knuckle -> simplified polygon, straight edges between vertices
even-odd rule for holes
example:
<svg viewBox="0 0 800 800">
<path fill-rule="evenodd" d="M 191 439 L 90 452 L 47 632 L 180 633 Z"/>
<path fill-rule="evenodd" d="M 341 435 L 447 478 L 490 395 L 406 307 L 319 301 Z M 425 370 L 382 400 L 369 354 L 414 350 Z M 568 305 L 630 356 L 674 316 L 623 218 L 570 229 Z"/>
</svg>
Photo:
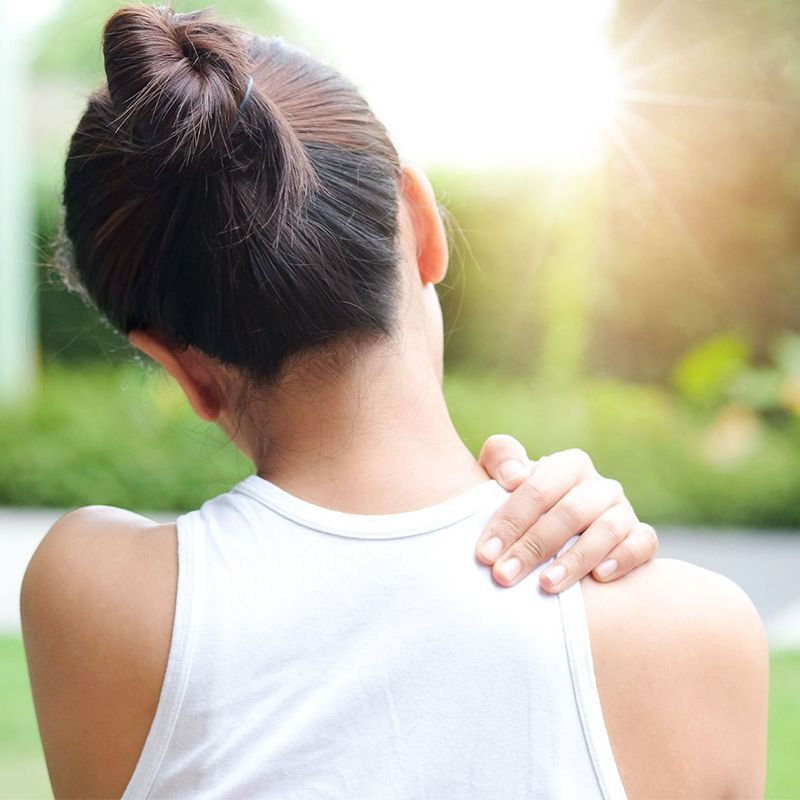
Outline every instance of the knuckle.
<svg viewBox="0 0 800 800">
<path fill-rule="evenodd" d="M 659 541 L 657 533 L 653 526 L 646 523 L 638 523 L 643 536 L 645 544 L 646 552 L 652 556 L 657 552 L 659 545 Z"/>
<path fill-rule="evenodd" d="M 624 490 L 621 482 L 615 479 L 607 478 L 603 479 L 605 487 L 609 495 L 613 497 L 616 500 L 621 500 L 624 496 Z"/>
<path fill-rule="evenodd" d="M 546 490 L 534 477 L 530 477 L 517 488 L 516 493 L 521 496 L 531 517 L 538 517 L 547 506 L 547 494 Z"/>
<path fill-rule="evenodd" d="M 587 573 L 596 565 L 590 559 L 586 550 L 576 545 L 564 555 L 561 559 L 567 559 L 571 562 L 576 573 Z"/>
<path fill-rule="evenodd" d="M 625 539 L 616 547 L 611 555 L 617 562 L 627 570 L 631 568 L 641 560 L 638 554 L 637 546 L 630 543 L 630 536 Z"/>
<path fill-rule="evenodd" d="M 606 542 L 609 550 L 620 542 L 624 537 L 623 530 L 614 518 L 607 516 L 601 516 L 592 526 L 592 532 L 599 539 L 602 537 Z"/>
<path fill-rule="evenodd" d="M 502 516 L 495 520 L 491 527 L 490 536 L 494 535 L 500 538 L 505 543 L 516 540 L 522 532 L 522 527 L 518 519 L 508 516 Z"/>
<path fill-rule="evenodd" d="M 565 451 L 564 452 L 575 464 L 583 468 L 589 469 L 589 468 L 593 469 L 594 467 L 591 457 L 589 456 L 587 452 L 579 448 L 572 448 Z"/>
<path fill-rule="evenodd" d="M 571 500 L 564 499 L 552 510 L 559 521 L 572 530 L 577 531 L 582 522 L 582 515 L 580 506 Z"/>
<path fill-rule="evenodd" d="M 638 523 L 630 534 L 618 547 L 627 562 L 632 566 L 640 565 L 651 559 L 657 551 L 658 541 L 655 530 L 649 525 L 645 523 Z"/>
<path fill-rule="evenodd" d="M 538 564 L 544 561 L 547 557 L 546 549 L 541 539 L 534 535 L 529 534 L 523 537 L 520 541 L 518 546 L 522 552 L 521 556 L 523 561 L 530 563 L 534 563 Z"/>
</svg>

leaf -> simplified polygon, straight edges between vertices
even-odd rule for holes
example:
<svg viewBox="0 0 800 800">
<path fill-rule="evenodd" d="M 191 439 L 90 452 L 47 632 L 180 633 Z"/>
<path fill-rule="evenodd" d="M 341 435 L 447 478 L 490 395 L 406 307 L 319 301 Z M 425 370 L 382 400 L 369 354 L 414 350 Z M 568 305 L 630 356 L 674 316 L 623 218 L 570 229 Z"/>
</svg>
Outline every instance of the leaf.
<svg viewBox="0 0 800 800">
<path fill-rule="evenodd" d="M 750 346 L 744 338 L 736 334 L 725 334 L 710 338 L 693 348 L 681 358 L 675 368 L 673 377 L 674 385 L 685 399 L 696 405 L 708 408 L 718 405 L 724 401 L 734 379 L 748 368 L 751 353 Z"/>
</svg>

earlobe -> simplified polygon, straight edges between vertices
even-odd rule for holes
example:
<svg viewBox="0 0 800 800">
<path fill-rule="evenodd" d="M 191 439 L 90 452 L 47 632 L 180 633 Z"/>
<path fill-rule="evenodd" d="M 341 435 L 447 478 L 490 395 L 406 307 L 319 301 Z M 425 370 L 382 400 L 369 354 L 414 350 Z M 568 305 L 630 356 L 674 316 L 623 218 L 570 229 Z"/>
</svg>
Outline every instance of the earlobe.
<svg viewBox="0 0 800 800">
<path fill-rule="evenodd" d="M 446 274 L 449 258 L 446 232 L 439 211 L 432 185 L 422 169 L 414 165 L 404 165 L 402 172 L 403 195 L 407 205 L 417 244 L 417 260 L 420 276 L 423 282 L 436 284 L 442 280 Z"/>
<path fill-rule="evenodd" d="M 164 369 L 180 386 L 196 414 L 205 421 L 213 422 L 219 417 L 221 410 L 221 392 L 217 381 L 211 370 L 206 366 L 189 350 L 176 350 L 168 346 L 156 335 L 147 331 L 135 330 L 128 333 L 128 340 L 136 348 L 161 365 Z"/>
</svg>

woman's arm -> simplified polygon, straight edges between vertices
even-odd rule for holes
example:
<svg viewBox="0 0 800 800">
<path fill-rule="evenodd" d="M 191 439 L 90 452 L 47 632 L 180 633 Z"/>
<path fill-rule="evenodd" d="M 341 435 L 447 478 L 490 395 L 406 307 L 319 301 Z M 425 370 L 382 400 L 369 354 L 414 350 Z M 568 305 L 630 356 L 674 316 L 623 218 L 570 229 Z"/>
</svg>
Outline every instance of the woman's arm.
<svg viewBox="0 0 800 800">
<path fill-rule="evenodd" d="M 658 548 L 658 538 L 652 526 L 639 521 L 619 482 L 600 477 L 587 453 L 576 449 L 561 452 L 530 462 L 525 449 L 514 437 L 496 434 L 488 439 L 480 452 L 480 463 L 491 476 L 513 493 L 493 517 L 480 537 L 477 546 L 478 559 L 492 567 L 494 579 L 503 586 L 513 586 L 560 549 L 573 535 L 582 534 L 577 542 L 541 574 L 540 582 L 543 590 L 559 593 L 590 573 L 600 581 L 615 580 L 652 559 Z"/>
<path fill-rule="evenodd" d="M 21 621 L 36 715 L 53 791 L 57 798 L 118 798 L 129 781 L 155 713 L 170 646 L 177 577 L 177 545 L 174 524 L 160 524 L 123 510 L 94 506 L 70 512 L 56 522 L 37 549 L 26 571 L 21 591 Z"/>
<path fill-rule="evenodd" d="M 586 579 L 581 584 L 590 636 L 592 656 L 604 720 L 619 771 L 629 797 L 670 800 L 677 797 L 747 799 L 763 797 L 767 749 L 768 653 L 766 636 L 759 615 L 744 591 L 727 578 L 697 566 L 670 559 L 657 559 L 608 587 Z"/>
</svg>

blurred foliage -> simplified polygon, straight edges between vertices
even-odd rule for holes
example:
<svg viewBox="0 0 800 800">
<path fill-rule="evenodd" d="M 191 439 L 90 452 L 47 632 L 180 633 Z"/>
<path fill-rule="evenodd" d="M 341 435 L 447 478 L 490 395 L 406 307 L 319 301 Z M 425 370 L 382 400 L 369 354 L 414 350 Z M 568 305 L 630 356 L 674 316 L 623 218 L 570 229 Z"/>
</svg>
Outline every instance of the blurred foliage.
<svg viewBox="0 0 800 800">
<path fill-rule="evenodd" d="M 775 423 L 793 416 L 800 416 L 800 334 L 786 332 L 778 336 L 768 350 L 768 356 L 758 365 L 753 362 L 751 346 L 740 336 L 731 334 L 716 336 L 692 348 L 676 365 L 674 380 L 679 393 L 692 405 L 701 410 L 718 410 L 728 404 L 734 404 L 761 413 L 764 418 Z"/>
<path fill-rule="evenodd" d="M 693 344 L 719 332 L 736 331 L 752 346 L 756 360 L 765 357 L 777 331 L 800 328 L 800 4 L 789 0 L 679 0 L 664 4 L 645 0 L 620 0 L 612 36 L 620 55 L 627 99 L 619 125 L 618 143 L 606 171 L 609 241 L 598 264 L 604 276 L 604 290 L 593 311 L 593 361 L 597 369 L 624 377 L 664 379 L 677 357 Z"/>
<path fill-rule="evenodd" d="M 728 389 L 733 378 L 739 376 L 748 364 L 751 350 L 748 343 L 741 336 L 729 335 L 719 335 L 703 342 L 691 349 L 678 363 L 675 370 L 674 378 L 677 388 L 687 400 L 701 407 L 717 405 Z"/>
<path fill-rule="evenodd" d="M 800 266 L 800 4 L 771 0 L 675 0 L 670 3 L 621 0 L 611 34 L 622 60 L 626 94 L 615 143 L 603 173 L 583 178 L 509 171 L 489 174 L 429 171 L 451 225 L 451 268 L 441 292 L 447 326 L 448 391 L 471 446 L 496 430 L 517 433 L 536 453 L 579 445 L 590 451 L 603 471 L 624 480 L 641 513 L 650 519 L 795 526 L 800 463 L 800 337 Z M 0 444 L 8 456 L 0 466 L 0 501 L 67 504 L 90 501 L 139 506 L 189 508 L 245 469 L 217 438 L 182 412 L 167 419 L 152 402 L 148 381 L 125 369 L 105 376 L 101 365 L 131 360 L 127 343 L 42 269 L 39 298 L 46 394 L 27 409 L 0 417 Z M 88 86 L 100 77 L 99 30 L 111 7 L 107 0 L 74 0 L 42 34 L 37 62 L 40 80 L 57 82 L 67 76 Z M 38 236 L 45 265 L 60 216 L 57 190 L 63 154 L 49 145 L 38 158 Z M 257 0 L 216 3 L 219 13 L 264 31 L 292 37 L 291 21 Z M 77 361 L 85 364 L 73 379 L 58 365 Z M 119 418 L 132 421 L 124 435 L 115 427 Z M 213 456 L 195 440 L 213 440 Z M 147 466 L 152 453 L 165 468 Z M 108 441 L 124 455 L 106 453 Z"/>
<path fill-rule="evenodd" d="M 715 417 L 710 423 L 669 391 L 655 385 L 635 385 L 597 378 L 559 386 L 501 375 L 452 371 L 444 384 L 456 427 L 475 453 L 487 435 L 505 431 L 525 442 L 533 456 L 571 447 L 581 447 L 590 453 L 601 473 L 621 480 L 638 513 L 650 521 L 759 527 L 797 527 L 800 523 L 800 509 L 796 501 L 800 487 L 800 418 L 790 417 L 780 426 L 764 425 L 745 410 L 746 420 L 734 419 L 722 428 Z"/>
<path fill-rule="evenodd" d="M 783 527 L 800 525 L 800 420 L 792 416 L 779 428 L 760 426 L 757 438 L 742 451 L 738 428 L 715 433 L 692 409 L 661 387 L 629 385 L 598 379 L 557 386 L 534 379 L 450 369 L 445 381 L 445 390 L 457 428 L 475 453 L 487 435 L 502 431 L 519 437 L 534 455 L 577 446 L 589 450 L 602 473 L 621 479 L 638 512 L 649 521 L 728 524 Z M 215 427 L 196 420 L 178 388 L 161 372 L 134 365 L 113 369 L 103 366 L 72 368 L 52 365 L 45 371 L 41 395 L 25 407 L 0 413 L 0 503 L 69 507 L 89 503 L 102 503 L 143 510 L 189 510 L 249 473 L 252 468 Z"/>
<path fill-rule="evenodd" d="M 144 509 L 189 509 L 227 488 L 250 469 L 217 428 L 196 420 L 179 391 L 162 373 L 135 364 L 119 371 L 101 365 L 81 370 L 54 368 L 45 373 L 40 394 L 34 402 L 3 414 L 0 419 L 0 503 L 59 506 L 74 506 L 93 502 Z"/>
<path fill-rule="evenodd" d="M 56 240 L 61 217 L 59 197 L 45 180 L 41 179 L 37 187 L 36 220 L 36 240 L 39 245 L 39 266 L 37 283 L 39 308 L 40 344 L 45 361 L 71 362 L 80 361 L 116 362 L 123 359 L 129 360 L 131 353 L 126 340 L 101 318 L 94 307 L 88 306 L 78 295 L 66 291 L 59 277 L 52 267 L 53 246 Z"/>
<path fill-rule="evenodd" d="M 62 81 L 71 79 L 83 84 L 94 84 L 102 79 L 103 73 L 100 32 L 106 20 L 116 9 L 126 4 L 107 0 L 65 0 L 54 18 L 42 28 L 38 36 L 33 66 L 37 74 L 54 78 Z M 263 34 L 280 34 L 288 29 L 288 17 L 270 0 L 215 0 L 213 7 L 220 17 Z M 197 0 L 179 0 L 175 2 L 163 2 L 158 5 L 168 5 L 177 11 L 184 12 L 207 8 L 211 4 Z"/>
<path fill-rule="evenodd" d="M 768 358 L 770 345 L 780 331 L 800 329 L 800 3 L 715 0 L 652 3 L 645 0 L 622 0 L 613 31 L 621 62 L 625 96 L 604 175 L 575 189 L 565 180 L 531 175 L 462 177 L 435 175 L 449 208 L 463 227 L 468 245 L 457 240 L 453 265 L 463 271 L 446 300 L 450 314 L 463 307 L 450 336 L 450 357 L 489 369 L 497 365 L 523 373 L 553 352 L 549 337 L 554 328 L 569 328 L 558 341 L 570 354 L 585 353 L 584 368 L 591 374 L 669 383 L 675 362 L 692 346 L 722 332 L 734 331 L 749 345 L 756 360 Z M 554 301 L 554 293 L 573 299 L 571 305 Z"/>
<path fill-rule="evenodd" d="M 731 330 L 750 346 L 756 361 L 768 357 L 768 348 L 779 332 L 800 327 L 800 5 L 773 0 L 651 3 L 646 0 L 622 0 L 612 34 L 622 58 L 627 97 L 619 123 L 619 137 L 604 175 L 582 183 L 558 177 L 527 173 L 485 174 L 430 171 L 440 198 L 457 223 L 452 236 L 453 262 L 443 297 L 448 325 L 448 359 L 464 366 L 559 378 L 587 373 L 670 384 L 676 361 L 693 345 Z M 99 74 L 99 28 L 110 7 L 107 0 L 76 0 L 66 5 L 41 38 L 39 69 L 43 75 L 70 75 L 86 80 Z M 65 358 L 106 357 L 119 346 L 78 302 L 65 300 L 54 284 L 43 277 L 41 321 L 45 355 Z M 291 30 L 292 22 L 257 0 L 216 3 L 219 12 L 271 32 Z M 46 174 L 40 175 L 39 241 L 51 242 L 58 219 L 58 176 L 46 158 Z"/>
</svg>

